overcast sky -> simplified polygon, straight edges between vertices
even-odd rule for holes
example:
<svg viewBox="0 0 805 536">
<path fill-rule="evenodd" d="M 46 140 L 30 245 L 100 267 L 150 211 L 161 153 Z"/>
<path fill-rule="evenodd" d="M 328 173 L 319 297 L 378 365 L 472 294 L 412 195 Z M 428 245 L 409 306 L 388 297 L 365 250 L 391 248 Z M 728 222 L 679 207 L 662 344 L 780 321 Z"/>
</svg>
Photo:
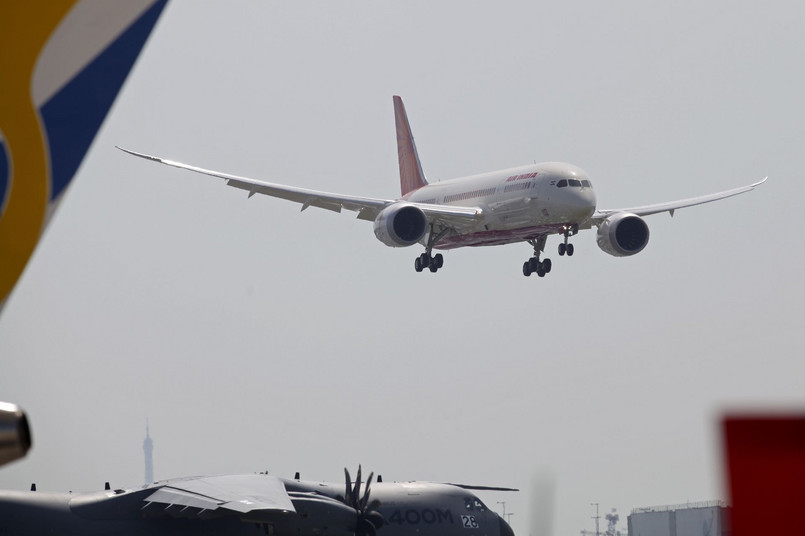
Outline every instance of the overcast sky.
<svg viewBox="0 0 805 536">
<path fill-rule="evenodd" d="M 0 470 L 0 488 L 85 491 L 142 484 L 145 422 L 150 419 L 156 478 L 269 470 L 274 475 L 340 481 L 344 466 L 380 472 L 386 481 L 416 479 L 521 487 L 523 493 L 482 495 L 499 512 L 504 500 L 515 532 L 527 535 L 530 474 L 553 475 L 556 535 L 594 528 L 592 502 L 625 515 L 634 507 L 724 498 L 718 421 L 724 411 L 745 408 L 805 408 L 801 330 L 805 316 L 804 255 L 800 232 L 805 140 L 804 4 L 797 2 L 464 2 L 173 2 L 168 6 L 0 319 L 0 398 L 23 405 L 32 420 L 35 445 L 28 458 Z M 597 249 L 594 230 L 578 234 L 573 258 L 556 256 L 557 237 L 547 243 L 554 270 L 545 279 L 522 277 L 521 266 L 532 253 L 528 244 L 449 251 L 438 274 L 413 271 L 420 247 L 390 249 L 375 239 L 369 222 L 262 196 L 250 198 L 221 181 L 137 159 L 113 149 L 117 145 L 221 171 L 336 192 L 387 198 L 399 193 L 392 96 L 403 96 L 425 171 L 431 181 L 542 161 L 563 160 L 585 169 L 595 185 L 600 209 L 633 206 L 705 194 L 771 178 L 752 194 L 649 218 L 651 243 L 634 258 L 614 258 Z"/>
</svg>

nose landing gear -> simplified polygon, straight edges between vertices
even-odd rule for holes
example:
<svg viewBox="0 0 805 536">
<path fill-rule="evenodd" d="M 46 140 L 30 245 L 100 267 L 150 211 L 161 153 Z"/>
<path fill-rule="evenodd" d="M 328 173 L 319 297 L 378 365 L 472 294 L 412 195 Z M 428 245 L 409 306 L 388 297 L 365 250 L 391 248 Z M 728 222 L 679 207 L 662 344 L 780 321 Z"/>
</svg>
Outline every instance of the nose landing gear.
<svg viewBox="0 0 805 536">
<path fill-rule="evenodd" d="M 574 248 L 573 244 L 568 243 L 569 236 L 575 236 L 578 232 L 578 225 L 571 225 L 563 227 L 564 242 L 559 244 L 558 249 L 558 255 L 563 256 L 566 254 L 571 257 L 574 253 Z"/>
</svg>

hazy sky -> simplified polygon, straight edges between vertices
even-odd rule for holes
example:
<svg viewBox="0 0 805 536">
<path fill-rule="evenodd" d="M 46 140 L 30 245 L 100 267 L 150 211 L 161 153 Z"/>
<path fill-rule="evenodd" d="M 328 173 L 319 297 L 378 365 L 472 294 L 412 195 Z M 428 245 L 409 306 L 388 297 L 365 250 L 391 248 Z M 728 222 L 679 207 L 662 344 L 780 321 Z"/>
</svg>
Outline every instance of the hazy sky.
<svg viewBox="0 0 805 536">
<path fill-rule="evenodd" d="M 28 458 L 0 470 L 0 488 L 84 491 L 142 484 L 145 420 L 150 421 L 156 478 L 258 471 L 338 482 L 344 466 L 380 472 L 386 480 L 418 479 L 527 488 L 535 470 L 555 479 L 556 535 L 593 529 L 591 501 L 626 516 L 633 507 L 724 498 L 718 420 L 725 410 L 762 407 L 805 409 L 805 364 L 800 341 L 805 309 L 803 241 L 798 226 L 805 189 L 805 77 L 802 2 L 494 2 L 173 2 L 167 8 L 0 320 L 0 398 L 21 404 L 31 416 L 35 445 Z M 573 258 L 556 256 L 557 237 L 547 243 L 554 270 L 545 279 L 522 277 L 521 265 L 532 253 L 528 244 L 450 251 L 437 275 L 412 269 L 420 247 L 387 249 L 353 213 L 336 214 L 227 188 L 222 181 L 136 159 L 114 149 L 115 144 L 208 168 L 311 188 L 386 198 L 399 193 L 392 95 L 403 96 L 425 171 L 431 181 L 541 161 L 566 160 L 588 171 L 603 209 L 685 198 L 748 184 L 768 175 L 768 183 L 745 196 L 648 218 L 652 238 L 643 253 L 616 259 L 597 249 L 594 230 L 578 234 Z M 515 532 L 527 534 L 528 493 L 482 495 L 498 511 L 505 500 Z"/>
</svg>

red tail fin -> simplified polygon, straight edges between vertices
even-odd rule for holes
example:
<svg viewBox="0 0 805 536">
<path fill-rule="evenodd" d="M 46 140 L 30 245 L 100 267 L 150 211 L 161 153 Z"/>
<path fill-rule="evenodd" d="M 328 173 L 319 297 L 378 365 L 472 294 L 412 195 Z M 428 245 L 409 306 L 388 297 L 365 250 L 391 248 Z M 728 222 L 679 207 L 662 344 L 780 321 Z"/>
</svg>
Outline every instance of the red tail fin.
<svg viewBox="0 0 805 536">
<path fill-rule="evenodd" d="M 727 453 L 726 465 L 729 475 L 729 485 L 732 507 L 732 533 L 736 536 L 745 536 L 759 534 L 782 534 L 801 524 L 801 510 L 805 492 L 802 485 L 805 480 L 805 416 L 797 413 L 787 414 L 760 414 L 731 416 L 724 419 L 723 429 Z"/>
<path fill-rule="evenodd" d="M 423 172 L 403 103 L 399 96 L 393 96 L 394 106 L 398 153 L 402 196 L 403 196 L 428 184 Z"/>
</svg>

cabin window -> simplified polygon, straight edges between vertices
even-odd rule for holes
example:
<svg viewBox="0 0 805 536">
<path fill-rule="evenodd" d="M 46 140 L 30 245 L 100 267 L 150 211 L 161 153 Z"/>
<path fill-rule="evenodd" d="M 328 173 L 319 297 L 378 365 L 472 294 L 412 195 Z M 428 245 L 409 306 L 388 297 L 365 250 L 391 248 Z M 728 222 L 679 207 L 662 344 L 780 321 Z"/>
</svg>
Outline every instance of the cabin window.
<svg viewBox="0 0 805 536">
<path fill-rule="evenodd" d="M 581 181 L 580 181 L 576 179 L 569 179 L 568 181 L 570 186 L 573 187 L 581 187 Z"/>
<path fill-rule="evenodd" d="M 586 179 L 581 181 L 583 187 L 591 188 L 591 182 L 588 180 Z"/>
<path fill-rule="evenodd" d="M 565 179 L 562 179 L 557 182 L 557 187 L 562 188 L 567 187 L 568 183 L 569 182 Z"/>
<path fill-rule="evenodd" d="M 512 191 L 518 191 L 530 189 L 532 185 L 531 181 L 526 182 L 521 182 L 510 184 L 504 187 L 504 194 Z"/>
</svg>

